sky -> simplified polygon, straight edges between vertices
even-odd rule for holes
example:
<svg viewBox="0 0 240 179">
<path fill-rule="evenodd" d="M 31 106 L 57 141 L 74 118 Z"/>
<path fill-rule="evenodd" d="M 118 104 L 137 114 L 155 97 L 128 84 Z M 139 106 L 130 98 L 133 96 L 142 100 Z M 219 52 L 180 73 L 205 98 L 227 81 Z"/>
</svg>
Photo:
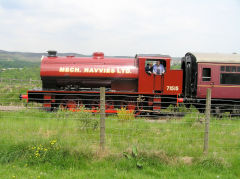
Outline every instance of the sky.
<svg viewBox="0 0 240 179">
<path fill-rule="evenodd" d="M 240 0 L 0 0 L 0 49 L 10 51 L 35 52 L 45 52 L 48 50 L 56 50 L 59 52 L 74 52 L 89 55 L 96 51 L 102 52 L 106 55 L 125 56 L 135 56 L 135 54 L 163 54 L 173 56 L 183 56 L 188 52 L 240 53 Z"/>
</svg>

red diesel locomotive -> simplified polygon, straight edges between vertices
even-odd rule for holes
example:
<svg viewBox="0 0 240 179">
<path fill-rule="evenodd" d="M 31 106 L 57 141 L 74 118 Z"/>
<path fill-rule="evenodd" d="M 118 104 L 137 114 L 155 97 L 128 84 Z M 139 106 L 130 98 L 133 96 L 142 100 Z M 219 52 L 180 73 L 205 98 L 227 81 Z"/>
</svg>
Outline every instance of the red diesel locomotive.
<svg viewBox="0 0 240 179">
<path fill-rule="evenodd" d="M 51 110 L 60 106 L 64 108 L 75 109 L 83 105 L 91 111 L 96 112 L 99 107 L 99 87 L 106 87 L 106 113 L 115 113 L 117 108 L 125 107 L 130 110 L 135 110 L 137 114 L 146 111 L 159 112 L 170 104 L 175 104 L 182 101 L 201 103 L 206 96 L 206 88 L 212 88 L 212 97 L 215 99 L 234 99 L 238 110 L 238 101 L 240 97 L 240 55 L 234 54 L 229 55 L 211 54 L 197 54 L 187 53 L 182 60 L 181 70 L 172 70 L 170 67 L 171 57 L 163 55 L 138 55 L 134 58 L 125 58 L 105 57 L 102 52 L 93 53 L 93 57 L 76 57 L 72 56 L 62 57 L 58 57 L 55 51 L 49 51 L 48 56 L 42 58 L 40 75 L 42 82 L 42 90 L 29 90 L 27 95 L 22 95 L 22 98 L 26 98 L 30 101 L 43 103 L 45 109 Z M 161 75 L 146 72 L 145 68 L 147 64 L 155 64 L 158 60 L 164 67 L 165 73 Z M 222 108 L 218 100 L 216 107 L 216 109 Z"/>
</svg>

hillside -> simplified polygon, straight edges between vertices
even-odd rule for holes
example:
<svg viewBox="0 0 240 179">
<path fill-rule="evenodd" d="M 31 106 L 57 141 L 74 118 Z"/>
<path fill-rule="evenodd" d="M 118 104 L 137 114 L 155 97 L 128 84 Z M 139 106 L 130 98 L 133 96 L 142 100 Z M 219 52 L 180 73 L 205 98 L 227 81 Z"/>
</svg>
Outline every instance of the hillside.
<svg viewBox="0 0 240 179">
<path fill-rule="evenodd" d="M 47 53 L 40 53 L 24 52 L 10 52 L 2 50 L 0 50 L 0 61 L 17 61 L 15 60 L 23 61 L 36 62 L 40 62 L 41 57 L 44 55 L 45 55 L 46 57 Z M 81 54 L 75 53 L 58 53 L 59 56 L 66 56 L 70 55 L 77 56 L 86 56 Z"/>
<path fill-rule="evenodd" d="M 42 53 L 24 52 L 12 52 L 1 50 L 0 51 L 0 68 L 16 68 L 31 67 L 38 66 L 40 65 L 41 57 L 44 56 L 42 55 L 47 56 L 47 53 Z M 60 56 L 74 56 L 79 57 L 88 56 L 86 55 L 76 53 L 57 53 L 59 57 Z M 176 65 L 180 64 L 181 58 L 177 57 L 172 57 L 172 65 Z M 131 56 L 115 56 L 114 57 L 128 58 Z"/>
<path fill-rule="evenodd" d="M 18 68 L 40 66 L 41 57 L 44 55 L 45 55 L 46 57 L 47 53 L 41 53 L 23 52 L 12 52 L 1 50 L 0 51 L 0 68 Z M 67 56 L 71 55 L 80 57 L 85 55 L 80 54 L 76 53 L 58 53 L 59 56 Z"/>
</svg>

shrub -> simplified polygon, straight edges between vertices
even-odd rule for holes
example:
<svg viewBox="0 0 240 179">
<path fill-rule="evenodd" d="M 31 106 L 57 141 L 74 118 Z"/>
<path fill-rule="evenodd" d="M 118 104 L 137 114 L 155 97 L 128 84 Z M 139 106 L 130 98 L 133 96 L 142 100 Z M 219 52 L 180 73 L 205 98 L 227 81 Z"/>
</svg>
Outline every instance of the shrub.
<svg viewBox="0 0 240 179">
<path fill-rule="evenodd" d="M 117 112 L 117 116 L 119 120 L 123 122 L 124 121 L 128 121 L 136 119 L 135 118 L 134 111 L 132 110 L 126 110 L 126 108 L 120 108 L 122 109 L 118 109 Z"/>
<path fill-rule="evenodd" d="M 59 146 L 56 139 L 50 141 L 46 144 L 42 144 L 30 146 L 28 148 L 27 157 L 29 162 L 31 163 L 48 162 L 46 161 L 50 162 L 50 161 L 53 156 L 53 154 L 56 154 L 60 147 Z"/>
<path fill-rule="evenodd" d="M 79 128 L 82 130 L 96 130 L 99 126 L 99 121 L 97 117 L 90 112 L 88 112 L 84 106 L 82 106 L 78 109 L 73 110 L 75 111 L 71 111 L 67 109 L 62 109 L 57 112 L 57 117 L 60 118 L 70 120 L 68 119 L 78 120 L 80 123 Z"/>
</svg>

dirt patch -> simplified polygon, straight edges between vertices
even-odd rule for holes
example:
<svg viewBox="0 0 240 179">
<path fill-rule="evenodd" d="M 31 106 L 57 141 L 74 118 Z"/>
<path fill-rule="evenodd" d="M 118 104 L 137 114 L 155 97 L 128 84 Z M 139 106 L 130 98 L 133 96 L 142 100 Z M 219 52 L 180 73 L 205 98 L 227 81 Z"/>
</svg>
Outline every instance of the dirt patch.
<svg viewBox="0 0 240 179">
<path fill-rule="evenodd" d="M 147 122 L 154 123 L 166 123 L 167 121 L 168 120 L 161 119 L 159 120 L 146 120 Z"/>
<path fill-rule="evenodd" d="M 193 157 L 185 156 L 183 157 L 180 158 L 180 159 L 184 164 L 191 165 L 193 161 Z"/>
<path fill-rule="evenodd" d="M 24 107 L 22 106 L 0 106 L 0 111 L 16 111 L 24 109 Z"/>
</svg>

